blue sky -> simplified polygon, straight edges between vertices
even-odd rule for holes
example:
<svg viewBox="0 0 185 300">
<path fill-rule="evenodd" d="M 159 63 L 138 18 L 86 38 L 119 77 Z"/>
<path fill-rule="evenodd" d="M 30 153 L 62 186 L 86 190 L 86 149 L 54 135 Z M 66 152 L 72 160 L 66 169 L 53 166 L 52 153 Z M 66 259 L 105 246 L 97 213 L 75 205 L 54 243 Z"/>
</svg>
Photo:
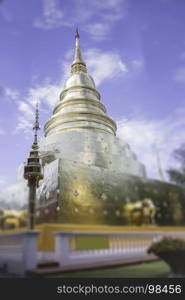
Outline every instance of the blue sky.
<svg viewBox="0 0 185 300">
<path fill-rule="evenodd" d="M 184 126 L 185 98 L 185 0 L 56 0 L 0 0 L 0 36 L 1 40 L 0 53 L 0 142 L 1 146 L 0 165 L 0 189 L 7 186 L 15 181 L 17 167 L 20 163 L 24 162 L 29 151 L 32 139 L 31 125 L 33 121 L 33 112 L 36 101 L 40 102 L 41 127 L 51 115 L 54 106 L 58 100 L 65 79 L 69 73 L 69 66 L 72 60 L 75 41 L 74 37 L 75 27 L 79 26 L 82 52 L 90 73 L 94 78 L 97 88 L 102 96 L 101 100 L 107 108 L 109 115 L 118 123 L 118 136 L 124 139 L 131 145 L 132 149 L 146 166 L 149 177 L 158 178 L 156 148 L 159 154 L 164 171 L 175 163 L 171 155 L 173 150 L 185 142 Z M 41 129 L 40 135 L 44 134 Z"/>
</svg>

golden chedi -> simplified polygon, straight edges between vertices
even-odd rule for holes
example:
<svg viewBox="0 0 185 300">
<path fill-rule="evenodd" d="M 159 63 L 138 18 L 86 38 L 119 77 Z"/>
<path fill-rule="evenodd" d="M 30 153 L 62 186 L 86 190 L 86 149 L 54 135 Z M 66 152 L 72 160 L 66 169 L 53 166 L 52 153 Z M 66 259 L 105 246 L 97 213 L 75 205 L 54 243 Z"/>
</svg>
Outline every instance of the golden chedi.
<svg viewBox="0 0 185 300">
<path fill-rule="evenodd" d="M 100 95 L 96 89 L 93 78 L 88 73 L 87 68 L 82 56 L 79 43 L 79 35 L 76 31 L 76 39 L 75 56 L 71 66 L 71 72 L 70 76 L 66 81 L 63 90 L 60 95 L 60 100 L 57 104 L 50 119 L 45 123 L 45 136 L 40 143 L 40 150 L 44 168 L 44 179 L 38 191 L 37 218 L 37 222 L 82 223 L 94 223 L 99 224 L 108 223 L 109 214 L 114 215 L 116 220 L 121 214 L 120 207 L 125 201 L 123 193 L 123 177 L 129 174 L 137 176 L 145 177 L 145 168 L 137 159 L 135 155 L 127 144 L 116 137 L 116 123 L 107 115 L 105 106 L 100 101 Z"/>
</svg>

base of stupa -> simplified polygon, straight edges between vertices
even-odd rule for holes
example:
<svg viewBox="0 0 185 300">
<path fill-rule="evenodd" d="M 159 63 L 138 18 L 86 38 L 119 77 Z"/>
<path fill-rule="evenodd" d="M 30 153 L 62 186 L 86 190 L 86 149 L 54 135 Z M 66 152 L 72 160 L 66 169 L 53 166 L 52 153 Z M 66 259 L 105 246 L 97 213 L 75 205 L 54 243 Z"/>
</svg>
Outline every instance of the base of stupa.
<svg viewBox="0 0 185 300">
<path fill-rule="evenodd" d="M 185 215 L 184 193 L 181 187 L 168 183 L 155 180 L 151 180 L 141 177 L 135 176 L 96 166 L 89 166 L 85 164 L 70 160 L 57 159 L 45 166 L 45 178 L 39 190 L 39 201 L 36 214 L 37 218 L 37 224 L 45 223 L 72 224 L 117 225 L 159 225 L 172 226 L 184 225 Z"/>
</svg>

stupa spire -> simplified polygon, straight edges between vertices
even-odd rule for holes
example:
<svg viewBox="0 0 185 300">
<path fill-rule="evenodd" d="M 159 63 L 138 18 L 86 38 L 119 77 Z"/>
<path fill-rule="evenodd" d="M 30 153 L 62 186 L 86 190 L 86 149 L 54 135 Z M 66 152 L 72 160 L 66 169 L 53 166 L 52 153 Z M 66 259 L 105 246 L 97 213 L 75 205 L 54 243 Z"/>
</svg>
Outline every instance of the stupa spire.
<svg viewBox="0 0 185 300">
<path fill-rule="evenodd" d="M 82 72 L 87 72 L 86 65 L 84 61 L 83 60 L 81 52 L 79 38 L 80 38 L 78 30 L 78 27 L 76 30 L 75 37 L 76 41 L 75 50 L 74 61 L 72 63 L 71 69 L 71 73 Z"/>
<path fill-rule="evenodd" d="M 32 147 L 33 150 L 37 150 L 39 148 L 38 145 L 38 139 L 37 132 L 40 128 L 39 121 L 39 113 L 38 102 L 36 105 L 35 116 L 35 120 L 33 128 L 34 132 L 34 141 Z"/>
<path fill-rule="evenodd" d="M 75 38 L 78 39 L 79 39 L 80 35 L 79 37 L 78 27 L 77 26 L 76 31 Z"/>
</svg>

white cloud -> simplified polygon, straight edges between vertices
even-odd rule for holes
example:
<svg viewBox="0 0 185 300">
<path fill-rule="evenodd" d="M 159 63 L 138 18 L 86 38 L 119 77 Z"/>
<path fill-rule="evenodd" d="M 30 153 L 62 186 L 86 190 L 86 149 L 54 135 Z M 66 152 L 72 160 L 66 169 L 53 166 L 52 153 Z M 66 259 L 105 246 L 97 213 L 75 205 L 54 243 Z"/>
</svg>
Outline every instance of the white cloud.
<svg viewBox="0 0 185 300">
<path fill-rule="evenodd" d="M 185 109 L 183 108 L 178 110 L 168 118 L 163 120 L 146 120 L 142 118 L 133 120 L 122 120 L 118 121 L 118 136 L 122 138 L 130 144 L 131 148 L 136 153 L 138 157 L 145 165 L 147 169 L 148 176 L 159 179 L 157 158 L 156 149 L 159 154 L 163 171 L 165 172 L 167 169 L 177 164 L 172 155 L 173 151 L 185 142 L 184 131 L 185 124 L 184 113 Z M 167 174 L 165 174 L 165 179 L 168 180 Z"/>
<path fill-rule="evenodd" d="M 18 107 L 19 111 L 23 113 L 25 116 L 27 120 L 29 120 L 33 118 L 33 110 L 31 106 L 27 103 L 23 101 L 19 101 L 21 102 L 18 102 Z"/>
<path fill-rule="evenodd" d="M 102 23 L 90 23 L 92 24 L 87 24 L 84 28 L 85 31 L 91 34 L 93 39 L 98 40 L 102 40 L 106 38 L 108 33 L 109 33 L 110 29 L 110 24 Z"/>
<path fill-rule="evenodd" d="M 118 53 L 114 52 L 104 52 L 98 49 L 90 49 L 84 53 L 84 56 L 90 73 L 94 79 L 97 86 L 104 82 L 104 81 L 114 79 L 124 75 L 128 72 L 126 65 L 123 61 Z"/>
<path fill-rule="evenodd" d="M 106 9 L 114 9 L 116 8 L 117 10 L 118 5 L 122 4 L 122 3 L 126 1 L 124 0 L 109 0 L 103 1 L 95 0 L 91 2 L 91 5 L 97 7 L 95 8 Z M 83 0 L 83 2 L 86 1 L 88 0 Z"/>
<path fill-rule="evenodd" d="M 39 28 L 42 29 L 50 29 L 59 27 L 65 23 L 64 20 L 64 13 L 60 7 L 60 2 L 57 0 L 42 0 L 43 6 L 43 13 L 42 17 L 36 19 L 33 23 L 34 26 Z"/>
<path fill-rule="evenodd" d="M 26 96 L 23 100 L 17 102 L 18 106 L 19 115 L 18 118 L 18 123 L 14 133 L 16 133 L 20 131 L 23 131 L 26 135 L 31 133 L 32 125 L 33 127 L 35 109 L 36 103 L 39 103 L 42 110 L 43 105 L 51 109 L 59 99 L 59 95 L 61 91 L 61 85 L 53 84 L 47 81 L 45 83 L 39 86 L 33 88 L 33 87 L 29 88 L 29 89 Z"/>
<path fill-rule="evenodd" d="M 26 101 L 20 101 L 17 103 L 18 107 L 19 114 L 18 119 L 18 123 L 13 133 L 16 133 L 20 131 L 23 131 L 26 137 L 30 134 L 33 125 L 34 115 L 34 109 L 31 103 L 27 103 Z"/>
<path fill-rule="evenodd" d="M 3 189 L 0 193 L 0 207 L 4 209 L 10 209 L 8 208 L 15 209 L 22 209 L 27 203 L 27 201 L 28 189 L 26 180 L 25 180 L 9 186 Z"/>
<path fill-rule="evenodd" d="M 95 18 L 103 23 L 106 21 L 113 22 L 113 21 L 117 21 L 124 17 L 126 12 L 126 4 L 127 0 L 108 0 L 104 1 L 94 0 L 93 1 L 89 0 L 79 0 L 76 7 L 75 16 L 80 22 L 81 19 L 83 20 L 92 22 L 92 19 L 96 19 Z"/>
<path fill-rule="evenodd" d="M 7 181 L 7 178 L 5 176 L 1 176 L 0 174 L 0 188 L 2 188 L 6 185 Z"/>
<path fill-rule="evenodd" d="M 50 107 L 50 108 L 54 106 L 55 104 L 59 99 L 59 94 L 61 91 L 61 86 L 56 84 L 52 84 L 52 83 L 47 82 L 42 85 L 38 86 L 34 88 L 30 88 L 27 95 L 26 100 L 29 104 L 30 103 L 35 106 L 37 102 L 42 103 L 44 103 Z"/>
<path fill-rule="evenodd" d="M 108 0 L 104 1 L 94 0 L 70 0 L 70 5 L 66 5 L 64 6 L 62 1 L 56 0 L 42 0 L 43 5 L 43 9 L 42 16 L 34 20 L 33 25 L 34 26 L 41 29 L 47 30 L 64 26 L 68 26 L 74 27 L 77 23 L 81 30 L 85 30 L 91 34 L 93 38 L 98 39 L 103 39 L 107 36 L 115 22 L 118 21 L 125 16 L 126 7 L 125 6 L 126 0 Z M 96 19 L 95 23 L 91 22 Z"/>
<path fill-rule="evenodd" d="M 14 131 L 13 130 L 13 134 L 15 134 L 21 131 L 22 132 L 24 133 L 25 138 L 29 138 L 33 124 L 34 117 L 34 113 L 33 112 L 33 116 L 31 120 L 26 119 L 26 118 L 23 112 L 21 113 L 20 114 L 18 118 L 18 123 Z"/>
<path fill-rule="evenodd" d="M 8 97 L 13 100 L 15 100 L 19 97 L 19 93 L 16 89 L 12 89 L 7 87 L 6 89 L 5 87 L 5 93 L 6 97 Z"/>
<path fill-rule="evenodd" d="M 0 86 L 0 94 L 9 99 L 14 100 L 18 99 L 19 95 L 19 91 L 18 90 L 7 87 Z"/>
</svg>

